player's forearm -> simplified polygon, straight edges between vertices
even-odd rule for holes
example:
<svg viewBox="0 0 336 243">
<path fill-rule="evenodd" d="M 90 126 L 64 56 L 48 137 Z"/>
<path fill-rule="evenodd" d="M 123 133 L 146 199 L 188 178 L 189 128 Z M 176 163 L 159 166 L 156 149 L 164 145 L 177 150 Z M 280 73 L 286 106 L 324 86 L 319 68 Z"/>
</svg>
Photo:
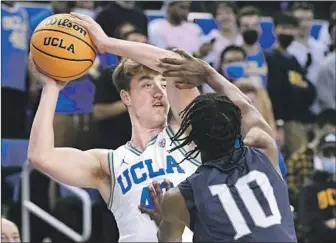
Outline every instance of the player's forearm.
<svg viewBox="0 0 336 243">
<path fill-rule="evenodd" d="M 211 67 L 208 67 L 206 74 L 206 81 L 209 86 L 218 93 L 227 96 L 231 100 L 240 108 L 242 117 L 242 131 L 243 135 L 247 134 L 249 130 L 250 130 L 254 127 L 259 127 L 267 133 L 272 136 L 273 135 L 272 130 L 265 120 L 259 112 L 253 105 L 248 97 L 243 93 L 233 84 Z"/>
<path fill-rule="evenodd" d="M 108 38 L 105 44 L 105 48 L 104 49 L 108 52 L 113 54 L 131 59 L 148 67 L 161 73 L 163 70 L 159 65 L 160 62 L 159 59 L 164 57 L 173 56 L 178 56 L 178 55 L 170 51 L 160 48 L 147 44 L 135 42 L 128 41 L 112 38 Z"/>
<path fill-rule="evenodd" d="M 159 228 L 157 234 L 158 242 L 182 242 L 182 235 L 180 234 L 177 235 L 174 231 L 172 227 L 170 227 L 170 223 L 166 222 L 162 220 L 159 226 Z"/>
<path fill-rule="evenodd" d="M 32 164 L 41 162 L 47 159 L 51 153 L 54 147 L 54 141 L 53 120 L 57 101 L 58 97 L 59 91 L 58 87 L 50 85 L 43 88 L 39 106 L 36 114 L 34 120 L 31 131 L 28 150 L 28 159 Z"/>
</svg>

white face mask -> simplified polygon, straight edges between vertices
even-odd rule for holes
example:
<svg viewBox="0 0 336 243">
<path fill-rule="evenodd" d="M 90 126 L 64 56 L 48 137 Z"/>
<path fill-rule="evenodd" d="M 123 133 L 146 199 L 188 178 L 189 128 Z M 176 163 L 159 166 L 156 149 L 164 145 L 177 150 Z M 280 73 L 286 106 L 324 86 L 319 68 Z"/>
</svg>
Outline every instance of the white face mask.
<svg viewBox="0 0 336 243">
<path fill-rule="evenodd" d="M 332 174 L 336 173 L 336 157 L 328 157 L 316 156 L 314 159 L 314 165 L 315 169 L 326 172 Z"/>
<path fill-rule="evenodd" d="M 93 10 L 82 8 L 74 8 L 73 11 L 74 12 L 87 15 L 91 17 L 91 18 L 95 18 L 96 14 L 97 13 Z"/>
</svg>

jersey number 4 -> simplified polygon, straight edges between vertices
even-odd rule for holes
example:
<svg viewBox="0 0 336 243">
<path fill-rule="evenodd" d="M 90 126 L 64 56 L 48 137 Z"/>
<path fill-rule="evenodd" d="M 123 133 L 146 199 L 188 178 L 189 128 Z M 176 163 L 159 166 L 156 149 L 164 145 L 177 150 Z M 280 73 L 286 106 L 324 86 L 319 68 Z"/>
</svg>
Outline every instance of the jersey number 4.
<svg viewBox="0 0 336 243">
<path fill-rule="evenodd" d="M 155 209 L 155 207 L 152 199 L 150 195 L 150 193 L 148 187 L 144 187 L 142 191 L 140 202 L 140 205 L 142 205 L 149 209 Z M 165 182 L 161 182 L 160 186 L 163 191 L 165 191 Z M 173 188 L 174 186 L 174 185 L 171 181 L 170 183 L 170 188 Z"/>
<path fill-rule="evenodd" d="M 274 193 L 273 189 L 268 178 L 264 173 L 257 171 L 252 171 L 241 178 L 236 182 L 235 187 L 238 193 L 255 224 L 257 226 L 265 228 L 281 223 L 281 216 Z M 247 224 L 228 187 L 225 183 L 224 184 L 216 185 L 209 186 L 212 195 L 218 197 L 236 233 L 234 239 L 236 240 L 246 235 L 251 233 L 251 231 Z M 257 183 L 264 195 L 267 195 L 266 199 L 270 207 L 272 215 L 266 216 L 265 213 L 249 185 L 253 180 Z"/>
</svg>

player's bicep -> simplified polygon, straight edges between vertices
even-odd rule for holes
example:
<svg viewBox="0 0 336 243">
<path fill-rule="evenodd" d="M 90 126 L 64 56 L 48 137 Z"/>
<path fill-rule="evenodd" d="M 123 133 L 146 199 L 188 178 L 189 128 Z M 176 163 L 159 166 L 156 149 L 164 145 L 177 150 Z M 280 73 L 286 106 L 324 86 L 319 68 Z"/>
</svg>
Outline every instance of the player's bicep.
<svg viewBox="0 0 336 243">
<path fill-rule="evenodd" d="M 279 155 L 277 146 L 275 141 L 271 136 L 261 129 L 257 127 L 250 129 L 245 138 L 243 143 L 249 146 L 261 149 L 267 156 L 279 174 L 281 175 L 281 171 L 279 167 Z"/>
<path fill-rule="evenodd" d="M 47 160 L 37 164 L 33 164 L 38 169 L 44 172 L 58 181 L 69 185 L 78 187 L 97 188 L 99 180 L 106 176 L 105 172 L 101 165 L 98 154 L 104 152 L 94 150 L 82 151 L 77 149 L 71 148 L 55 148 L 51 156 Z"/>
</svg>

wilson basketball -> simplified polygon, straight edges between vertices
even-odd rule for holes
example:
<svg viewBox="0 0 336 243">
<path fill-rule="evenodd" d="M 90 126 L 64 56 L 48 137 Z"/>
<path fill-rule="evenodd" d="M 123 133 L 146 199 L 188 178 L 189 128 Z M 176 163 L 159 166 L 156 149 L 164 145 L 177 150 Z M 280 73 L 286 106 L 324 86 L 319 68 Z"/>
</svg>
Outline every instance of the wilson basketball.
<svg viewBox="0 0 336 243">
<path fill-rule="evenodd" d="M 56 80 L 63 81 L 65 82 L 77 79 L 86 74 L 94 62 L 96 57 L 96 51 L 91 39 L 88 31 L 83 27 L 71 21 L 73 17 L 68 14 L 57 14 L 44 19 L 37 27 L 32 36 L 30 44 L 30 49 L 33 60 L 38 70 L 42 73 Z"/>
</svg>

